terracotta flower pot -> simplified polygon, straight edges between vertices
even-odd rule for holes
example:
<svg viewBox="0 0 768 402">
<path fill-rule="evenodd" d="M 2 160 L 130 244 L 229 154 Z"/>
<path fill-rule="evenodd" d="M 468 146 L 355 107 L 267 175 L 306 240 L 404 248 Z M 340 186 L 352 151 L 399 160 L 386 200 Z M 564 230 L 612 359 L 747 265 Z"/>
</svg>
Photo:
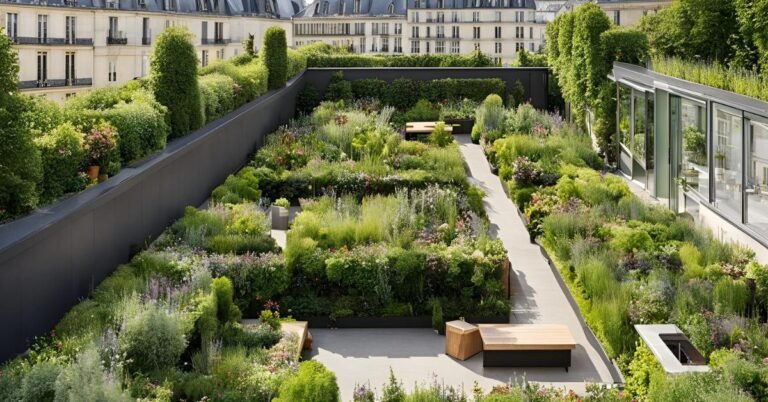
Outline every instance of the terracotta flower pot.
<svg viewBox="0 0 768 402">
<path fill-rule="evenodd" d="M 87 172 L 89 178 L 92 182 L 97 180 L 99 175 L 100 167 L 101 166 L 96 165 L 92 165 L 88 167 Z"/>
</svg>

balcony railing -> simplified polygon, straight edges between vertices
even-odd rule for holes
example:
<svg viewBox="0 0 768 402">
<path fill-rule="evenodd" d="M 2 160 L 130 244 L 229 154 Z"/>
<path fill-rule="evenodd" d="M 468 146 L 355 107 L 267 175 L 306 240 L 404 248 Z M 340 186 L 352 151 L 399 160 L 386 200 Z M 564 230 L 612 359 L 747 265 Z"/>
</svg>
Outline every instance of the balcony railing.
<svg viewBox="0 0 768 402">
<path fill-rule="evenodd" d="M 64 46 L 93 46 L 93 39 L 85 38 L 65 39 L 67 38 L 52 38 L 26 37 L 16 36 L 11 38 L 14 44 L 23 45 L 41 45 Z"/>
<path fill-rule="evenodd" d="M 151 37 L 142 37 L 142 45 L 151 45 Z"/>
<path fill-rule="evenodd" d="M 118 37 L 108 36 L 107 39 L 107 45 L 127 45 L 127 37 Z"/>
<path fill-rule="evenodd" d="M 211 39 L 207 38 L 203 38 L 202 40 L 201 38 L 201 44 L 204 45 L 212 45 L 227 44 L 232 43 L 232 39 L 221 38 L 217 38 Z"/>
<path fill-rule="evenodd" d="M 73 86 L 92 86 L 92 78 L 77 78 L 75 79 L 60 79 L 34 80 L 20 81 L 18 87 L 22 90 L 26 89 L 45 88 L 51 88 Z"/>
</svg>

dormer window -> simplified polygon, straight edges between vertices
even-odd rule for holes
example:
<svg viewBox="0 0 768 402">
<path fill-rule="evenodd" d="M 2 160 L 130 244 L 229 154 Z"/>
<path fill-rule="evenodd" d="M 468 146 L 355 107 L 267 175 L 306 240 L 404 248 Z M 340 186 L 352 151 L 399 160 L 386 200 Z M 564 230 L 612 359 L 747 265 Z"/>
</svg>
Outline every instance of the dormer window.
<svg viewBox="0 0 768 402">
<path fill-rule="evenodd" d="M 388 14 L 393 15 L 394 15 L 395 9 L 394 3 L 390 3 L 388 7 Z"/>
<path fill-rule="evenodd" d="M 360 0 L 354 0 L 354 4 L 353 11 L 354 14 L 358 14 L 361 12 L 360 7 Z"/>
<path fill-rule="evenodd" d="M 344 1 L 340 1 L 339 8 L 339 13 L 340 15 L 344 15 L 346 10 L 346 2 Z"/>
<path fill-rule="evenodd" d="M 272 0 L 265 0 L 265 13 L 270 15 L 273 14 L 274 14 L 274 8 L 272 2 Z"/>
<path fill-rule="evenodd" d="M 444 0 L 437 0 L 437 8 L 444 8 Z"/>
<path fill-rule="evenodd" d="M 322 14 L 323 14 L 327 15 L 329 12 L 329 2 L 324 0 L 322 10 Z"/>
</svg>

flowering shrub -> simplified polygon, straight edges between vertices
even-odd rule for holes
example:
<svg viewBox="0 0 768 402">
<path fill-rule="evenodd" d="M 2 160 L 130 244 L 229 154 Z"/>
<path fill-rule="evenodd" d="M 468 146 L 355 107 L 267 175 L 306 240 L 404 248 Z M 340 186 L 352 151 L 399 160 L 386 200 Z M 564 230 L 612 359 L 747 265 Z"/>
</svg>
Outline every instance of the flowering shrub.
<svg viewBox="0 0 768 402">
<path fill-rule="evenodd" d="M 114 128 L 107 123 L 102 123 L 92 128 L 90 132 L 86 135 L 84 146 L 90 165 L 106 166 L 110 162 L 115 161 L 115 152 L 117 145 L 117 134 Z"/>
</svg>

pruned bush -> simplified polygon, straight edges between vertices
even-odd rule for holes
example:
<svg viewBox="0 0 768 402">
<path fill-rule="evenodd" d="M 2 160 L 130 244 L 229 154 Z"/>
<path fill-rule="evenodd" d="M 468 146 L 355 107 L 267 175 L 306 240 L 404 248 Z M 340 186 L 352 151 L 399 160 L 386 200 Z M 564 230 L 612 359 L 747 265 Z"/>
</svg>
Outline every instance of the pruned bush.
<svg viewBox="0 0 768 402">
<path fill-rule="evenodd" d="M 24 127 L 20 117 L 24 111 L 23 96 L 1 94 L 0 99 L 0 152 L 0 221 L 26 213 L 38 205 L 38 193 L 37 184 L 43 176 L 43 170 L 40 152 L 33 139 L 32 133 Z M 0 39 L 0 49 L 8 39 L 4 37 Z M 0 59 L 4 53 L 0 52 Z M 3 71 L 0 75 L 7 72 Z"/>
<path fill-rule="evenodd" d="M 273 26 L 268 28 L 264 34 L 263 45 L 261 51 L 261 58 L 268 71 L 268 89 L 278 89 L 284 87 L 286 83 L 288 75 L 289 62 L 287 48 L 286 34 L 284 29 L 277 26 Z"/>
<path fill-rule="evenodd" d="M 127 368 L 132 372 L 151 373 L 156 370 L 168 369 L 176 365 L 187 345 L 183 319 L 177 312 L 168 310 L 164 307 L 151 302 L 139 307 L 135 314 L 123 317 L 122 328 L 119 338 L 119 351 L 125 354 Z M 127 309 L 132 313 L 132 309 Z"/>
<path fill-rule="evenodd" d="M 54 402 L 56 381 L 63 368 L 49 361 L 45 361 L 34 365 L 23 379 L 21 391 L 23 402 Z"/>
<path fill-rule="evenodd" d="M 448 132 L 445 128 L 445 123 L 441 122 L 438 122 L 430 135 L 430 142 L 440 147 L 444 147 L 454 142 L 454 138 L 452 134 Z"/>
<path fill-rule="evenodd" d="M 351 100 L 353 97 L 352 87 L 349 81 L 344 80 L 343 73 L 342 71 L 336 71 L 331 77 L 330 83 L 325 94 L 325 100 L 334 101 L 342 100 L 347 101 Z"/>
<path fill-rule="evenodd" d="M 225 75 L 218 73 L 205 75 L 200 78 L 200 90 L 202 98 L 205 118 L 206 122 L 213 121 L 234 109 L 235 93 L 235 83 L 233 79 Z"/>
<path fill-rule="evenodd" d="M 405 117 L 407 121 L 422 122 L 432 122 L 438 120 L 440 112 L 439 108 L 435 107 L 432 103 L 425 99 L 420 99 L 415 105 L 406 112 Z"/>
<path fill-rule="evenodd" d="M 335 375 L 318 361 L 306 361 L 301 363 L 297 375 L 289 378 L 280 386 L 278 397 L 274 401 L 278 402 L 304 401 L 323 402 L 338 402 L 340 397 Z"/>
<path fill-rule="evenodd" d="M 289 79 L 299 74 L 307 68 L 307 55 L 303 52 L 291 49 L 287 49 L 287 55 L 288 61 L 287 78 Z"/>
<path fill-rule="evenodd" d="M 67 193 L 82 190 L 85 186 L 86 182 L 84 178 L 78 174 L 81 170 L 85 162 L 85 152 L 83 146 L 83 133 L 77 131 L 71 123 L 65 123 L 48 134 L 36 139 L 35 143 L 40 151 L 43 167 L 43 179 L 40 189 L 40 196 L 42 201 L 52 201 Z"/>
<path fill-rule="evenodd" d="M 202 103 L 198 83 L 198 76 L 197 72 L 198 60 L 196 52 L 191 40 L 191 34 L 187 29 L 178 27 L 169 27 L 157 37 L 150 60 L 151 76 L 152 87 L 157 101 L 168 108 L 168 120 L 170 128 L 170 137 L 174 138 L 183 136 L 203 125 Z"/>
<path fill-rule="evenodd" d="M 128 402 L 134 400 L 125 392 L 121 389 L 119 384 L 104 371 L 99 353 L 94 346 L 89 346 L 77 356 L 75 362 L 64 368 L 57 378 L 55 386 L 55 402 L 64 402 L 97 401 L 112 402 Z"/>
<path fill-rule="evenodd" d="M 165 147 L 170 129 L 165 120 L 165 107 L 158 104 L 156 108 L 152 104 L 140 101 L 128 103 L 120 103 L 102 113 L 103 118 L 108 121 L 116 128 L 120 138 L 118 146 L 122 163 L 126 164 L 142 158 Z"/>
</svg>

